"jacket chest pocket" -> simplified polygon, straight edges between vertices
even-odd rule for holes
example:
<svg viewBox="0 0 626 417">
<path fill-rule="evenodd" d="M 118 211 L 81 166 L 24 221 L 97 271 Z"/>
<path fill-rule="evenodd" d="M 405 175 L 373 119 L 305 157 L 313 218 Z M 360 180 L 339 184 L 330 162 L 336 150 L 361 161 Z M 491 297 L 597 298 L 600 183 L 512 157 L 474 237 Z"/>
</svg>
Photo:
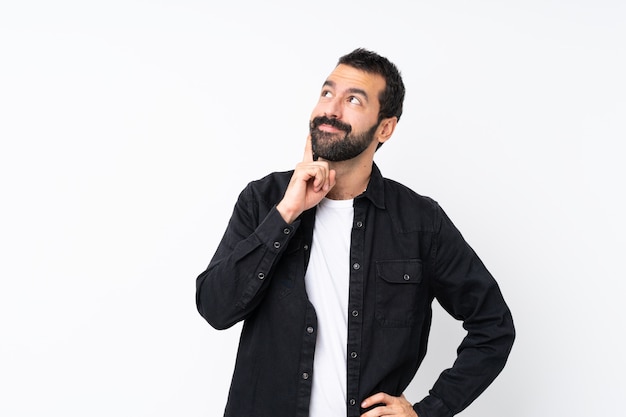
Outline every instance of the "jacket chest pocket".
<svg viewBox="0 0 626 417">
<path fill-rule="evenodd" d="M 422 278 L 422 262 L 418 259 L 376 261 L 376 306 L 375 317 L 383 327 L 407 327 L 413 325 L 418 308 L 418 301 Z"/>
</svg>

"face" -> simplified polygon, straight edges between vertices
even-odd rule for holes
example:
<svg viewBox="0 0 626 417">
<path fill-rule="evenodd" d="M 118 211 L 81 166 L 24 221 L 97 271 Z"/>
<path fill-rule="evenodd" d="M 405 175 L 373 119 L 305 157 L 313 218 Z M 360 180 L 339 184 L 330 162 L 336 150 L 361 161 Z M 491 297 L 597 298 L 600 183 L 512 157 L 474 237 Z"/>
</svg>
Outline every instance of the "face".
<svg viewBox="0 0 626 417">
<path fill-rule="evenodd" d="M 376 74 L 370 74 L 346 65 L 338 65 L 327 79 L 322 89 L 319 101 L 312 114 L 310 123 L 311 143 L 314 154 L 329 161 L 345 161 L 356 157 L 366 150 L 375 141 L 378 128 L 378 115 L 380 106 L 378 98 L 385 86 L 384 78 Z"/>
</svg>

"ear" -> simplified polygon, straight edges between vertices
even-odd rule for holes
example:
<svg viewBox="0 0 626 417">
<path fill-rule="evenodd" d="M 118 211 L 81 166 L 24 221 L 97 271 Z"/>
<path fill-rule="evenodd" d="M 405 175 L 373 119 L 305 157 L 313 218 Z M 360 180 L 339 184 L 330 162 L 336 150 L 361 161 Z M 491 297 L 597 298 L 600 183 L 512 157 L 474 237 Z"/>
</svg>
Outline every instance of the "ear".
<svg viewBox="0 0 626 417">
<path fill-rule="evenodd" d="M 380 122 L 378 130 L 378 142 L 381 144 L 387 141 L 392 135 L 396 127 L 398 122 L 398 118 L 394 116 L 394 117 L 384 119 Z"/>
</svg>

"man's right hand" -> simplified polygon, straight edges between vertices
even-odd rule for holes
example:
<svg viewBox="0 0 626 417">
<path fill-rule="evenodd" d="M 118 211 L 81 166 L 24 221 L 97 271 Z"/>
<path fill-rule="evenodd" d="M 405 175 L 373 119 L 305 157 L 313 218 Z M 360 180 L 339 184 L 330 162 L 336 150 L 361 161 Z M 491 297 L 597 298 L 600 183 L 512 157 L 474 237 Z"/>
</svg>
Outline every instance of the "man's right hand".
<svg viewBox="0 0 626 417">
<path fill-rule="evenodd" d="M 277 209 L 283 218 L 287 223 L 291 223 L 303 212 L 317 205 L 327 194 L 335 184 L 336 171 L 330 168 L 328 162 L 323 160 L 314 161 L 311 144 L 311 136 L 307 138 L 303 160 L 296 166 L 287 189 L 283 198 L 277 206 Z"/>
</svg>

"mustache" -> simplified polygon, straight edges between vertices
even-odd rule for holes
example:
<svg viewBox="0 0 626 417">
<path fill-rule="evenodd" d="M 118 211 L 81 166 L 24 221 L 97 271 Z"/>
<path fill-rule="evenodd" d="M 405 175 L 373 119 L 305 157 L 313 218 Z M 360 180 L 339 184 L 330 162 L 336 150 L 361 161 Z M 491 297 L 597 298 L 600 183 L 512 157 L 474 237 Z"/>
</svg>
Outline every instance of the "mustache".
<svg viewBox="0 0 626 417">
<path fill-rule="evenodd" d="M 342 122 L 334 118 L 330 118 L 326 116 L 318 116 L 313 119 L 310 123 L 310 129 L 313 130 L 320 126 L 320 125 L 325 124 L 336 128 L 345 131 L 348 135 L 352 129 L 351 125 Z"/>
</svg>

